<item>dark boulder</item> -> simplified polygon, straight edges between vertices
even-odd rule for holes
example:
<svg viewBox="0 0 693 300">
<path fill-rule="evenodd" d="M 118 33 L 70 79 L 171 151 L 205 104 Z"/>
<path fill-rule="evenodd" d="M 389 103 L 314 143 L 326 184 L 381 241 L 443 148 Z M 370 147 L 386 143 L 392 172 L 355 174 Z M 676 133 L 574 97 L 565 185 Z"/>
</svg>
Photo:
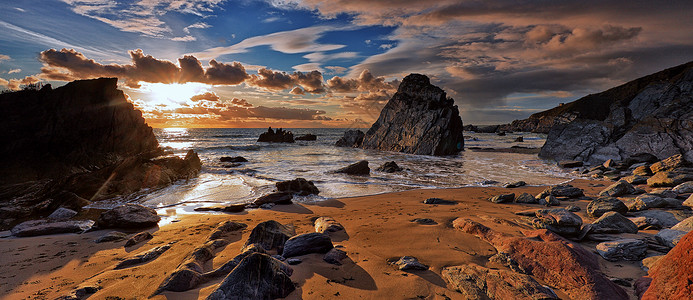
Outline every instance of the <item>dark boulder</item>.
<svg viewBox="0 0 693 300">
<path fill-rule="evenodd" d="M 463 126 L 458 109 L 454 104 L 454 100 L 447 97 L 443 90 L 431 84 L 429 78 L 424 75 L 416 74 L 410 74 L 403 79 L 398 89 L 382 110 L 378 119 L 365 134 L 361 147 L 365 149 L 375 149 L 425 155 L 450 155 L 458 153 L 464 148 Z"/>
<path fill-rule="evenodd" d="M 369 175 L 370 173 L 370 169 L 368 166 L 368 161 L 364 160 L 358 162 L 337 170 L 334 172 L 339 173 L 343 173 L 351 175 Z"/>
<path fill-rule="evenodd" d="M 282 256 L 287 258 L 312 253 L 325 253 L 332 249 L 333 245 L 329 236 L 321 233 L 313 232 L 315 233 L 308 233 L 295 236 L 288 239 L 284 245 Z"/>
<path fill-rule="evenodd" d="M 304 134 L 306 135 L 302 135 L 295 138 L 295 140 L 306 141 L 315 141 L 317 140 L 317 136 L 313 134 Z"/>
<path fill-rule="evenodd" d="M 566 160 L 567 161 L 562 161 L 558 162 L 558 166 L 562 168 L 575 168 L 583 166 L 583 162 L 582 161 L 578 161 Z"/>
<path fill-rule="evenodd" d="M 638 226 L 630 220 L 621 214 L 616 212 L 611 211 L 605 213 L 593 223 L 589 225 L 589 233 L 599 234 L 616 233 L 638 233 Z"/>
<path fill-rule="evenodd" d="M 598 196 L 611 197 L 617 197 L 625 195 L 632 194 L 635 192 L 635 188 L 631 184 L 624 180 L 621 180 L 616 183 L 608 187 L 600 192 Z"/>
<path fill-rule="evenodd" d="M 154 209 L 137 204 L 125 204 L 102 213 L 98 220 L 98 226 L 102 228 L 118 228 L 135 229 L 152 227 L 157 225 L 161 218 L 159 217 Z"/>
<path fill-rule="evenodd" d="M 507 194 L 501 194 L 490 198 L 489 201 L 495 203 L 504 203 L 513 202 L 515 199 L 515 195 L 514 193 L 511 193 Z"/>
<path fill-rule="evenodd" d="M 616 212 L 622 214 L 627 214 L 628 208 L 623 202 L 616 198 L 608 197 L 602 197 L 592 201 L 587 205 L 587 213 L 590 217 L 597 218 L 608 212 Z"/>
<path fill-rule="evenodd" d="M 360 147 L 363 141 L 363 139 L 365 135 L 362 131 L 358 130 L 349 130 L 344 133 L 344 134 L 336 143 L 335 145 L 339 147 Z"/>
<path fill-rule="evenodd" d="M 395 259 L 390 263 L 402 271 L 421 271 L 428 270 L 430 267 L 419 262 L 417 258 L 410 256 L 403 256 L 398 259 Z"/>
<path fill-rule="evenodd" d="M 275 184 L 279 192 L 294 193 L 303 196 L 314 194 L 316 195 L 319 194 L 319 191 L 312 181 L 309 181 L 303 178 L 298 178 L 291 180 L 278 182 Z"/>
<path fill-rule="evenodd" d="M 323 260 L 331 264 L 339 265 L 343 264 L 341 262 L 348 257 L 346 252 L 338 248 L 334 248 L 330 250 L 323 256 Z"/>
<path fill-rule="evenodd" d="M 256 199 L 253 203 L 255 206 L 259 206 L 270 203 L 273 204 L 278 204 L 287 205 L 292 203 L 293 194 L 286 192 L 277 192 L 264 195 Z"/>
<path fill-rule="evenodd" d="M 398 172 L 403 170 L 404 169 L 400 167 L 393 161 L 389 161 L 391 162 L 386 162 L 375 170 L 382 172 L 391 173 Z"/>
<path fill-rule="evenodd" d="M 209 300 L 214 300 L 235 299 L 233 300 L 269 299 L 284 298 L 294 291 L 295 287 L 288 274 L 284 271 L 282 262 L 266 254 L 260 253 L 251 253 L 240 261 L 240 262 L 222 282 L 207 298 Z"/>
<path fill-rule="evenodd" d="M 537 199 L 541 199 L 545 198 L 550 195 L 557 197 L 576 198 L 584 196 L 584 191 L 581 189 L 573 186 L 569 184 L 561 184 L 549 187 L 536 196 Z"/>
<path fill-rule="evenodd" d="M 641 240 L 635 239 L 619 239 L 621 240 L 603 242 L 597 245 L 596 248 L 597 252 L 605 259 L 611 261 L 624 261 L 622 260 L 634 261 L 641 260 L 645 256 L 647 248 L 647 244 Z"/>
<path fill-rule="evenodd" d="M 535 228 L 540 229 L 547 229 L 562 236 L 574 236 L 580 233 L 580 231 L 582 224 L 582 219 L 577 215 L 563 208 L 557 208 L 553 209 L 546 209 L 535 211 L 536 220 L 535 218 L 532 223 Z"/>
<path fill-rule="evenodd" d="M 436 205 L 440 204 L 447 205 L 452 205 L 457 204 L 457 202 L 449 200 L 445 200 L 440 198 L 428 198 L 423 201 L 424 204 Z"/>
<path fill-rule="evenodd" d="M 246 242 L 243 247 L 246 247 L 253 244 L 257 244 L 266 250 L 271 250 L 276 248 L 278 252 L 281 252 L 286 241 L 296 234 L 292 226 L 285 226 L 274 220 L 270 220 L 258 224 L 251 232 Z"/>
<path fill-rule="evenodd" d="M 269 127 L 268 130 L 260 135 L 257 141 L 260 142 L 267 142 L 290 143 L 294 143 L 293 133 L 289 131 L 286 131 L 281 128 L 276 129 L 276 131 Z"/>
<path fill-rule="evenodd" d="M 249 161 L 245 158 L 241 156 L 232 157 L 224 156 L 226 157 L 221 157 L 220 160 L 222 162 L 229 162 L 236 163 L 243 162 L 247 162 Z"/>
</svg>

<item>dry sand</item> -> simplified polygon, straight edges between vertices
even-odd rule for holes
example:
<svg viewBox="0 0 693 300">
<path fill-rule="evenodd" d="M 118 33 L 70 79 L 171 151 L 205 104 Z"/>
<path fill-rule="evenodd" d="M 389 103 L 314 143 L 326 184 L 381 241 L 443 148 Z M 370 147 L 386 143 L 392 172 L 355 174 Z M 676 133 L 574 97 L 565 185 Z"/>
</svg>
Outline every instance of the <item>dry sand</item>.
<svg viewBox="0 0 693 300">
<path fill-rule="evenodd" d="M 298 287 L 287 299 L 461 299 L 461 294 L 447 288 L 440 274 L 443 267 L 470 263 L 502 268 L 487 262 L 496 250 L 486 242 L 452 228 L 451 221 L 458 217 L 470 218 L 503 232 L 521 236 L 521 230 L 530 229 L 514 212 L 542 206 L 537 205 L 495 204 L 486 201 L 489 197 L 506 192 L 538 194 L 546 187 L 523 187 L 514 189 L 469 187 L 452 189 L 416 190 L 368 196 L 330 200 L 315 204 L 297 204 L 278 206 L 271 210 L 254 210 L 233 214 L 193 214 L 173 216 L 178 221 L 149 230 L 155 238 L 133 247 L 124 248 L 124 241 L 97 244 L 92 241 L 109 231 L 104 230 L 80 234 L 68 234 L 23 238 L 0 238 L 0 299 L 51 299 L 68 294 L 76 287 L 95 283 L 104 287 L 89 299 L 146 299 L 195 247 L 200 246 L 218 223 L 228 220 L 246 223 L 248 228 L 236 234 L 231 243 L 218 253 L 209 267 L 219 267 L 239 253 L 252 228 L 261 221 L 276 220 L 283 224 L 293 224 L 299 234 L 314 231 L 312 219 L 318 216 L 331 216 L 344 225 L 347 234 L 334 238 L 334 244 L 344 246 L 349 258 L 340 266 L 325 263 L 319 254 L 304 255 L 302 264 L 293 266 L 294 272 L 291 278 Z M 172 241 L 177 241 L 170 250 L 151 262 L 120 270 L 112 270 L 120 260 Z M 613 277 L 636 279 L 645 275 L 636 262 L 611 263 L 600 258 L 603 272 Z M 219 279 L 187 292 L 178 293 L 168 292 L 158 295 L 152 299 L 205 299 L 223 279 Z M 428 271 L 402 272 L 387 264 L 387 259 L 406 255 L 413 256 L 431 267 Z M 593 196 L 605 187 L 593 185 L 610 183 L 588 180 L 574 180 L 572 185 L 585 189 L 586 194 Z M 457 201 L 457 205 L 426 205 L 421 202 L 430 196 Z M 564 202 L 563 206 L 571 204 L 583 209 L 578 214 L 588 221 L 584 213 L 588 201 Z M 437 225 L 421 225 L 410 221 L 415 218 L 432 218 Z M 583 244 L 593 252 L 595 244 Z M 641 231 L 640 235 L 653 235 L 648 231 Z M 632 288 L 624 288 L 633 297 Z"/>
</svg>

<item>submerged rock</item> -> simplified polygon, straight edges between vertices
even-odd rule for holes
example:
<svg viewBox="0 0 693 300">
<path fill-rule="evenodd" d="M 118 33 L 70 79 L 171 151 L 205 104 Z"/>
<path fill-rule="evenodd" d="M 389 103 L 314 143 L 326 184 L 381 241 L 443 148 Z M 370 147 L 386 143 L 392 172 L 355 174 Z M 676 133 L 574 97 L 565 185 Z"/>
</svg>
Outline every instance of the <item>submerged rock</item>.
<svg viewBox="0 0 693 300">
<path fill-rule="evenodd" d="M 398 172 L 403 170 L 403 168 L 399 167 L 394 161 L 390 161 L 385 163 L 376 169 L 378 171 L 389 173 L 391 173 Z"/>
<path fill-rule="evenodd" d="M 370 169 L 368 166 L 368 161 L 364 160 L 358 162 L 337 170 L 334 172 L 339 173 L 343 173 L 351 175 L 369 175 L 370 173 Z"/>
<path fill-rule="evenodd" d="M 451 98 L 447 98 L 446 93 L 441 89 L 430 84 L 429 78 L 424 75 L 416 74 L 410 74 L 403 79 L 398 89 L 382 110 L 378 119 L 365 134 L 361 147 L 365 149 L 376 149 L 425 155 L 450 155 L 458 153 L 464 148 L 463 126 L 458 109 Z"/>
<path fill-rule="evenodd" d="M 274 130 L 270 127 L 268 127 L 268 130 L 260 135 L 257 142 L 269 142 L 290 143 L 294 143 L 293 133 L 289 131 L 285 131 L 281 128 Z"/>
<path fill-rule="evenodd" d="M 238 163 L 243 162 L 247 162 L 249 161 L 245 158 L 241 156 L 232 157 L 224 156 L 226 157 L 221 157 L 220 160 L 222 162 L 227 162 Z"/>
</svg>

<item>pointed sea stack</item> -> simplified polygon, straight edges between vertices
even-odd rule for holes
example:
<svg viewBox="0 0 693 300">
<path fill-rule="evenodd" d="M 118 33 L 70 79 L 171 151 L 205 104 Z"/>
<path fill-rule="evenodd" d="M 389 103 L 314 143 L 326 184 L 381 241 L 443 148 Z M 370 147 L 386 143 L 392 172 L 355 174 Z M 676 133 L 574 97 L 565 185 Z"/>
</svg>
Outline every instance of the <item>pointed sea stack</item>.
<svg viewBox="0 0 693 300">
<path fill-rule="evenodd" d="M 462 150 L 464 145 L 463 134 L 463 124 L 453 99 L 447 97 L 443 90 L 431 84 L 427 76 L 419 74 L 410 74 L 404 78 L 397 91 L 382 110 L 378 119 L 366 133 L 360 148 L 369 149 L 376 149 L 424 155 L 450 155 L 455 154 Z"/>
</svg>

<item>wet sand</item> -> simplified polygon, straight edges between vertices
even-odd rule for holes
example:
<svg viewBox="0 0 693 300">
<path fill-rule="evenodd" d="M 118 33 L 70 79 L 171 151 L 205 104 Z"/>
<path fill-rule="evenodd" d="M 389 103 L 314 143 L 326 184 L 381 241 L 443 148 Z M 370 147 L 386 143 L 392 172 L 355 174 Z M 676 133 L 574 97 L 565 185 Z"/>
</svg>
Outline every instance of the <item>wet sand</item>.
<svg viewBox="0 0 693 300">
<path fill-rule="evenodd" d="M 201 245 L 218 223 L 229 220 L 245 223 L 248 227 L 231 237 L 231 243 L 218 252 L 208 267 L 218 267 L 238 255 L 253 226 L 267 220 L 275 220 L 283 224 L 292 224 L 298 234 L 314 232 L 313 219 L 319 216 L 331 216 L 346 227 L 346 234 L 333 236 L 333 244 L 343 246 L 349 257 L 339 266 L 325 263 L 320 253 L 301 256 L 303 263 L 293 266 L 292 280 L 298 287 L 287 299 L 417 299 L 463 299 L 462 294 L 447 288 L 440 274 L 443 267 L 471 263 L 494 268 L 504 268 L 488 262 L 488 258 L 497 252 L 493 247 L 480 239 L 452 228 L 451 221 L 459 217 L 469 218 L 499 231 L 520 236 L 522 230 L 532 229 L 513 212 L 542 207 L 538 205 L 496 204 L 487 201 L 488 197 L 507 192 L 537 194 L 547 187 L 541 186 L 508 189 L 493 187 L 472 187 L 452 189 L 417 190 L 359 197 L 335 199 L 313 204 L 280 205 L 271 210 L 252 210 L 241 213 L 172 215 L 164 220 L 175 222 L 148 230 L 155 238 L 125 249 L 123 241 L 96 244 L 92 241 L 110 231 L 102 230 L 80 234 L 68 234 L 23 238 L 0 238 L 0 294 L 2 299 L 51 299 L 68 294 L 77 287 L 97 284 L 103 288 L 89 299 L 103 299 L 109 296 L 121 297 L 112 299 L 147 299 L 194 248 Z M 636 279 L 647 274 L 639 268 L 639 262 L 610 262 L 599 258 L 603 272 L 612 277 Z M 115 271 L 114 266 L 123 259 L 176 240 L 170 249 L 151 262 Z M 223 278 L 186 292 L 166 292 L 152 299 L 204 299 L 213 291 Z M 417 257 L 419 261 L 430 266 L 428 271 L 400 272 L 387 263 L 387 259 L 406 255 Z M 576 180 L 570 183 L 584 189 L 587 196 L 593 196 L 605 187 L 594 185 L 610 183 L 590 180 Z M 426 205 L 421 202 L 431 196 L 456 201 L 456 205 Z M 563 201 L 561 206 L 575 205 L 583 209 L 577 214 L 590 223 L 585 214 L 586 199 L 572 202 Z M 415 218 L 431 218 L 436 225 L 421 225 L 410 221 Z M 593 252 L 595 243 L 581 244 Z M 638 235 L 651 236 L 653 232 L 641 231 Z M 633 288 L 624 289 L 633 297 Z"/>
</svg>

